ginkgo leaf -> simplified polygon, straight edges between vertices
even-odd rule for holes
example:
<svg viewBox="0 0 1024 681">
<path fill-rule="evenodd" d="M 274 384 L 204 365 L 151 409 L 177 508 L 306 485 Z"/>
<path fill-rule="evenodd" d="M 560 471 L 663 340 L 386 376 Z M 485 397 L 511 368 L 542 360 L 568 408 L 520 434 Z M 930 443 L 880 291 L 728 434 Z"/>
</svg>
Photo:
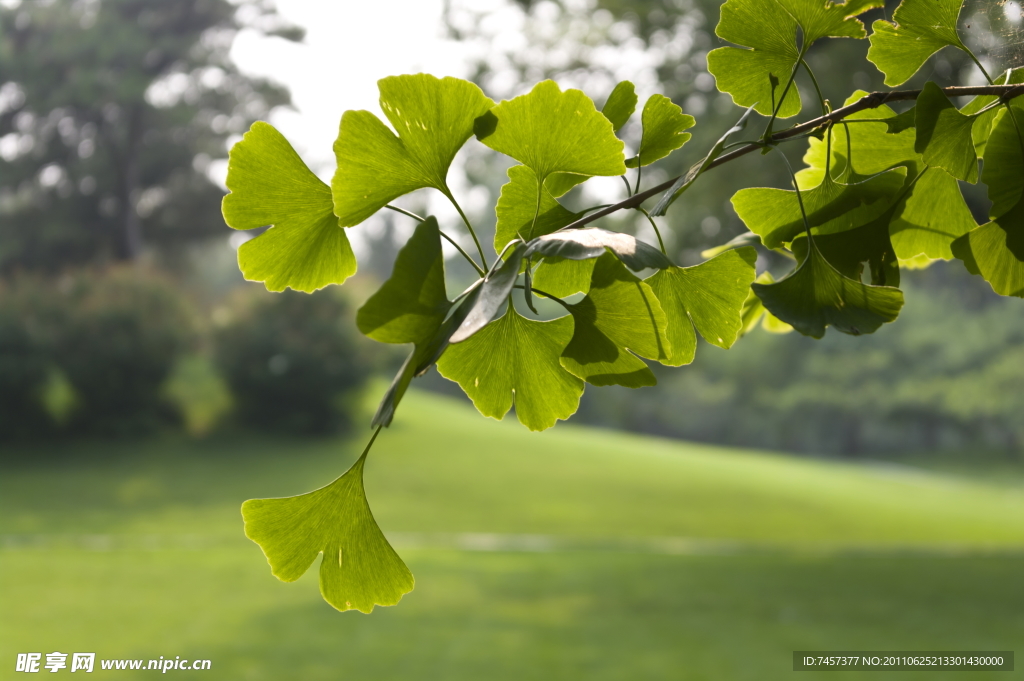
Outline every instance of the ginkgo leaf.
<svg viewBox="0 0 1024 681">
<path fill-rule="evenodd" d="M 501 252 L 507 244 L 517 238 L 528 241 L 537 236 L 553 232 L 573 222 L 579 215 L 563 207 L 544 186 L 540 194 L 540 207 L 537 211 L 538 185 L 536 174 L 529 168 L 520 164 L 508 169 L 509 182 L 502 186 L 496 209 L 497 218 L 494 245 L 496 252 Z"/>
<path fill-rule="evenodd" d="M 444 276 L 444 262 L 438 225 L 435 217 L 429 217 L 418 225 L 413 235 L 396 257 L 392 275 L 366 302 L 358 311 L 356 321 L 361 332 L 379 342 L 392 343 L 413 343 L 422 342 L 431 337 L 440 326 L 451 306 L 446 295 Z"/>
<path fill-rule="evenodd" d="M 642 125 L 642 137 L 637 156 L 627 160 L 625 165 L 629 168 L 649 165 L 667 156 L 682 146 L 691 138 L 691 134 L 683 131 L 695 126 L 695 119 L 691 116 L 682 113 L 682 109 L 667 97 L 657 94 L 650 97 L 645 104 L 641 117 Z"/>
<path fill-rule="evenodd" d="M 312 492 L 294 497 L 248 500 L 241 506 L 246 536 L 260 546 L 267 558 L 274 576 L 285 582 L 295 581 L 305 573 L 321 552 L 324 556 L 320 568 L 320 590 L 325 600 L 337 610 L 356 609 L 368 614 L 377 605 L 386 606 L 395 604 L 414 587 L 413 575 L 389 544 L 376 523 L 366 500 L 363 485 L 364 453 L 347 472 L 330 484 Z"/>
<path fill-rule="evenodd" d="M 906 172 L 904 168 L 896 168 L 866 179 L 844 184 L 825 174 L 818 187 L 802 191 L 799 199 L 796 191 L 771 188 L 749 188 L 738 191 L 731 199 L 734 208 L 749 230 L 759 235 L 767 248 L 776 248 L 793 239 L 806 229 L 800 203 L 800 198 L 813 234 L 828 234 L 841 232 L 863 225 L 878 217 L 890 207 L 904 183 Z"/>
<path fill-rule="evenodd" d="M 901 260 L 909 260 L 921 256 L 931 259 L 950 260 L 953 256 L 951 245 L 954 240 L 977 226 L 960 190 L 957 180 L 941 169 L 929 167 L 917 180 L 910 193 L 901 200 L 889 225 L 890 239 L 896 256 Z"/>
<path fill-rule="evenodd" d="M 533 278 L 533 287 L 560 298 L 565 298 L 578 293 L 585 293 L 589 290 L 595 259 L 575 260 L 554 257 L 544 258 L 536 268 Z"/>
<path fill-rule="evenodd" d="M 378 81 L 381 107 L 394 129 L 395 133 L 369 111 L 346 111 L 342 116 L 339 134 L 334 146 L 338 166 L 332 182 L 334 210 L 343 226 L 358 225 L 393 199 L 420 188 L 433 187 L 448 195 L 446 176 L 453 157 L 472 134 L 475 120 L 494 105 L 474 83 L 450 77 L 440 79 L 427 74 L 393 76 Z"/>
<path fill-rule="evenodd" d="M 953 242 L 952 249 L 956 257 L 963 261 L 968 271 L 985 279 L 997 294 L 1024 298 L 1024 199 L 1017 205 L 1000 217 L 980 226 Z"/>
<path fill-rule="evenodd" d="M 646 280 L 661 304 L 667 319 L 667 335 L 671 350 L 662 363 L 672 366 L 679 366 L 693 362 L 696 349 L 696 329 L 707 342 L 723 348 L 731 347 L 742 328 L 741 310 L 755 276 L 756 250 L 746 247 L 728 251 L 697 266 L 685 268 L 674 267 L 662 270 Z"/>
<path fill-rule="evenodd" d="M 898 117 L 888 106 L 882 106 L 872 110 L 854 113 L 849 119 L 882 119 L 883 122 L 861 122 L 832 128 L 832 168 L 855 175 L 868 176 L 899 166 L 908 168 L 906 182 L 900 192 L 901 198 L 890 223 L 890 234 L 892 245 L 899 259 L 906 260 L 924 255 L 931 259 L 952 259 L 950 247 L 952 240 L 977 226 L 955 179 L 941 169 L 926 169 L 922 156 L 914 149 L 916 134 L 912 127 L 895 134 L 888 131 L 886 123 Z M 796 174 L 799 186 L 805 190 L 820 182 L 825 172 L 827 143 L 813 138 L 803 160 L 810 166 Z M 851 104 L 867 93 L 858 90 L 847 99 L 846 104 Z"/>
<path fill-rule="evenodd" d="M 866 37 L 866 32 L 863 23 L 856 17 L 868 10 L 884 6 L 884 0 L 847 0 L 843 3 L 830 2 L 829 0 L 777 0 L 797 21 L 801 28 L 803 45 L 809 45 L 823 37 L 845 37 L 859 39 Z"/>
<path fill-rule="evenodd" d="M 552 427 L 557 420 L 566 420 L 577 410 L 585 383 L 564 369 L 558 359 L 573 334 L 573 320 L 568 316 L 545 322 L 526 319 L 509 304 L 505 314 L 485 327 L 468 340 L 450 346 L 438 363 L 438 371 L 446 378 L 458 383 L 483 415 L 501 420 L 514 404 L 519 421 L 531 430 L 538 431 Z"/>
<path fill-rule="evenodd" d="M 794 330 L 792 326 L 780 320 L 765 309 L 764 305 L 752 289 L 750 289 L 741 309 L 741 327 L 739 337 L 746 335 L 752 331 L 760 323 L 763 329 L 769 333 L 782 334 L 788 333 Z M 775 280 L 770 271 L 766 270 L 756 277 L 755 282 L 759 284 L 773 284 Z"/>
<path fill-rule="evenodd" d="M 796 43 L 797 21 L 774 0 L 728 0 L 721 8 L 721 18 L 715 32 L 721 38 L 742 47 L 724 47 L 713 50 L 707 55 L 708 70 L 716 79 L 718 89 L 731 95 L 735 104 L 744 107 L 754 106 L 755 110 L 764 115 L 770 115 L 777 107 L 779 118 L 786 118 L 798 114 L 802 106 L 799 92 L 796 87 L 790 87 L 780 107 L 778 103 L 783 94 L 782 87 L 774 88 L 771 79 L 785 82 L 797 65 L 800 53 Z"/>
<path fill-rule="evenodd" d="M 1021 126 L 1024 133 L 1024 102 L 1013 100 L 1011 107 L 1016 119 L 1016 125 L 1013 117 L 1009 116 L 1009 112 L 1000 117 L 991 133 L 982 178 L 988 189 L 988 197 L 992 203 L 989 212 L 990 218 L 994 219 L 1007 213 L 1020 202 L 1024 189 L 1024 156 L 1021 149 L 1024 144 L 1018 134 L 1017 126 Z"/>
<path fill-rule="evenodd" d="M 865 265 L 870 267 L 870 283 L 875 286 L 898 287 L 900 282 L 899 263 L 890 239 L 889 225 L 895 206 L 874 221 L 850 231 L 814 237 L 815 246 L 827 262 L 845 277 L 858 282 L 862 280 Z M 798 261 L 802 262 L 806 258 L 808 245 L 807 237 L 800 237 L 792 242 L 792 250 Z"/>
<path fill-rule="evenodd" d="M 264 282 L 268 290 L 281 291 L 288 287 L 308 293 L 331 284 L 340 284 L 356 272 L 357 263 L 347 236 L 334 215 L 330 189 L 311 172 L 284 137 L 272 125 L 257 121 L 229 153 L 227 184 L 230 193 L 223 198 L 223 213 L 225 221 L 231 228 L 243 230 L 272 225 L 266 232 L 242 245 L 238 251 L 239 268 L 247 280 Z"/>
<path fill-rule="evenodd" d="M 542 182 L 554 173 L 561 172 L 587 176 L 617 176 L 625 173 L 622 141 L 616 138 L 611 122 L 595 108 L 594 103 L 582 91 L 571 89 L 562 92 L 554 81 L 548 80 L 535 85 L 530 93 L 501 102 L 478 120 L 475 128 L 478 139 L 487 146 L 511 157 L 532 169 Z"/>
<path fill-rule="evenodd" d="M 710 259 L 728 251 L 746 246 L 755 246 L 762 245 L 760 237 L 753 233 L 748 231 L 734 237 L 724 244 L 707 249 L 701 252 L 701 257 Z"/>
<path fill-rule="evenodd" d="M 900 86 L 916 73 L 930 56 L 944 47 L 951 46 L 967 51 L 957 33 L 956 26 L 963 0 L 903 0 L 893 14 L 893 23 L 882 20 L 874 21 L 867 58 L 885 75 L 885 84 L 889 86 Z"/>
<path fill-rule="evenodd" d="M 949 100 L 940 88 L 934 82 L 927 82 L 917 100 L 916 109 L 916 137 L 915 150 L 922 154 L 924 162 L 930 166 L 942 168 L 955 178 L 974 184 L 978 178 L 978 160 L 972 136 L 972 129 L 975 119 L 960 112 Z"/>
<path fill-rule="evenodd" d="M 590 176 L 571 173 L 559 172 L 548 176 L 544 183 L 544 188 L 552 197 L 557 198 L 562 196 L 576 186 L 588 180 Z"/>
<path fill-rule="evenodd" d="M 716 29 L 718 37 L 743 47 L 723 47 L 708 53 L 708 70 L 715 76 L 719 90 L 729 93 L 737 105 L 745 107 L 753 105 L 760 114 L 769 115 L 778 107 L 778 117 L 785 118 L 798 114 L 802 106 L 797 87 L 790 87 L 781 106 L 777 104 L 783 95 L 784 85 L 776 87 L 776 83 L 785 83 L 796 68 L 801 54 L 796 41 L 797 27 L 801 29 L 804 50 L 820 38 L 829 37 L 864 38 L 864 25 L 854 17 L 871 8 L 881 6 L 881 0 L 848 0 L 843 4 L 820 0 L 729 0 L 721 8 L 721 19 Z"/>
<path fill-rule="evenodd" d="M 990 135 L 999 117 L 1005 112 L 1005 107 L 996 107 L 976 116 L 972 132 L 976 152 L 979 158 L 984 157 L 986 146 Z M 993 95 L 977 96 L 961 109 L 961 113 L 968 115 L 977 114 L 999 98 Z M 1020 67 L 1001 74 L 994 79 L 994 84 L 1019 84 L 1024 83 L 1024 67 Z"/>
<path fill-rule="evenodd" d="M 601 111 L 604 116 L 611 122 L 615 132 L 622 128 L 635 111 L 638 100 L 633 83 L 627 80 L 618 83 L 609 96 Z"/>
<path fill-rule="evenodd" d="M 844 333 L 855 335 L 874 332 L 884 323 L 895 320 L 903 304 L 903 293 L 897 288 L 867 285 L 844 276 L 825 260 L 812 240 L 808 249 L 808 255 L 798 267 L 785 278 L 774 284 L 753 284 L 752 288 L 768 311 L 803 334 L 821 339 L 829 325 Z"/>
<path fill-rule="evenodd" d="M 655 385 L 657 381 L 650 369 L 637 355 L 658 361 L 666 359 L 672 352 L 667 336 L 667 318 L 652 289 L 633 275 L 611 254 L 604 254 L 596 262 L 588 295 L 578 303 L 568 306 L 574 320 L 573 337 L 562 353 L 561 363 L 569 372 L 596 386 L 615 384 L 633 388 Z"/>
<path fill-rule="evenodd" d="M 667 257 L 657 249 L 631 235 L 594 228 L 563 231 L 537 237 L 529 243 L 524 258 L 533 256 L 556 257 L 577 260 L 601 257 L 607 249 L 616 255 L 626 266 L 635 271 L 651 268 L 663 269 L 673 265 Z"/>
</svg>

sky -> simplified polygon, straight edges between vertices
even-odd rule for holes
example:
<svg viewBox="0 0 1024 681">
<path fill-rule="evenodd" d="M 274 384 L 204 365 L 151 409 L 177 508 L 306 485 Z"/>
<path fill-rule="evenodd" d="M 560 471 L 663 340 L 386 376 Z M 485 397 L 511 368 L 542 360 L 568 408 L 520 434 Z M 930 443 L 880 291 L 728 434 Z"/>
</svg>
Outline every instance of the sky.
<svg viewBox="0 0 1024 681">
<path fill-rule="evenodd" d="M 468 76 L 464 46 L 445 39 L 442 21 L 443 0 L 400 0 L 388 2 L 368 2 L 357 0 L 277 0 L 278 13 L 307 30 L 304 43 L 298 44 L 245 31 L 237 37 L 232 52 L 233 61 L 245 72 L 269 77 L 287 86 L 291 91 L 294 110 L 279 109 L 269 119 L 292 143 L 318 175 L 330 177 L 334 164 L 332 148 L 342 112 L 349 109 L 367 109 L 383 117 L 378 105 L 377 80 L 387 76 L 407 73 L 428 72 L 440 77 L 448 75 L 462 77 Z"/>
</svg>

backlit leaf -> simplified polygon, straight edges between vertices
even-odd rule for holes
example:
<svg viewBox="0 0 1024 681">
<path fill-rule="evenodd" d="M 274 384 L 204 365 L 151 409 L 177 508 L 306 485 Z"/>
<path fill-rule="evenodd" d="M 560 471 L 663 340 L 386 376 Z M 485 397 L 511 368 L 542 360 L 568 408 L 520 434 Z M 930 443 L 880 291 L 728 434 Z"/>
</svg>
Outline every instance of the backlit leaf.
<svg viewBox="0 0 1024 681">
<path fill-rule="evenodd" d="M 867 58 L 885 75 L 885 84 L 889 86 L 901 85 L 917 72 L 932 54 L 945 47 L 952 46 L 966 51 L 955 29 L 963 0 L 903 0 L 893 14 L 893 23 L 882 20 L 874 21 Z"/>
<path fill-rule="evenodd" d="M 483 415 L 501 420 L 514 404 L 519 421 L 531 430 L 537 431 L 549 428 L 558 420 L 568 419 L 577 410 L 585 382 L 563 369 L 558 358 L 573 335 L 573 320 L 568 316 L 545 322 L 526 319 L 509 304 L 506 314 L 492 322 L 466 341 L 451 345 L 438 363 L 438 371 L 445 377 L 458 383 Z"/>
<path fill-rule="evenodd" d="M 896 288 L 867 285 L 845 277 L 827 262 L 812 241 L 807 258 L 785 278 L 774 284 L 753 284 L 752 288 L 768 311 L 803 334 L 821 339 L 829 325 L 844 333 L 855 335 L 874 332 L 884 323 L 895 320 L 903 304 L 903 293 Z"/>
<path fill-rule="evenodd" d="M 985 279 L 997 294 L 1024 298 L 1024 199 L 1016 206 L 999 218 L 980 226 L 953 242 L 952 250 L 956 257 L 963 261 L 968 271 Z"/>
<path fill-rule="evenodd" d="M 996 123 L 996 119 L 1005 112 L 1005 107 L 996 107 L 978 115 L 975 120 L 972 134 L 978 158 L 984 157 L 985 150 L 989 137 Z M 992 95 L 976 97 L 961 109 L 962 113 L 968 115 L 977 113 L 989 105 L 995 102 L 998 98 Z M 1007 72 L 1002 73 L 994 79 L 994 84 L 1019 84 L 1024 83 L 1024 68 L 1017 68 L 1009 71 L 1009 80 L 1007 81 Z"/>
<path fill-rule="evenodd" d="M 612 254 L 605 254 L 596 261 L 589 293 L 582 301 L 569 307 L 574 320 L 573 337 L 562 353 L 561 363 L 568 371 L 591 384 L 599 386 L 616 384 L 634 388 L 657 384 L 653 373 L 637 355 L 659 361 L 669 358 L 671 347 L 667 338 L 667 318 L 652 289 L 633 275 Z"/>
<path fill-rule="evenodd" d="M 595 108 L 594 104 L 582 91 L 571 89 L 562 92 L 554 81 L 548 80 L 536 85 L 528 94 L 503 101 L 478 120 L 475 128 L 478 139 L 486 145 L 517 160 L 532 169 L 541 181 L 557 171 L 588 176 L 614 176 L 625 174 L 623 143 L 616 138 L 611 122 Z"/>
<path fill-rule="evenodd" d="M 604 116 L 611 122 L 615 132 L 622 128 L 635 111 L 638 100 L 633 83 L 629 81 L 623 81 L 618 83 L 609 96 L 601 111 Z"/>
<path fill-rule="evenodd" d="M 978 160 L 972 136 L 972 129 L 975 119 L 961 113 L 950 101 L 935 83 L 928 81 L 916 102 L 916 137 L 915 150 L 923 156 L 924 162 L 930 166 L 942 168 L 956 178 L 974 184 L 978 178 Z"/>
<path fill-rule="evenodd" d="M 725 348 L 731 347 L 742 328 L 741 311 L 755 274 L 756 250 L 746 247 L 728 251 L 700 265 L 686 268 L 674 267 L 662 270 L 646 280 L 657 297 L 666 315 L 670 352 L 662 362 L 673 367 L 692 363 L 696 348 L 696 328 L 708 343 Z"/>
<path fill-rule="evenodd" d="M 535 288 L 560 298 L 565 298 L 577 293 L 585 293 L 589 290 L 595 259 L 575 260 L 553 257 L 545 258 L 536 268 L 532 284 Z"/>
<path fill-rule="evenodd" d="M 550 233 L 568 225 L 580 216 L 563 207 L 544 186 L 540 194 L 540 208 L 537 212 L 538 186 L 537 177 L 531 169 L 521 164 L 508 169 L 509 182 L 502 186 L 496 209 L 497 222 L 494 242 L 495 252 L 500 252 L 511 241 L 517 238 L 528 241 L 537 236 Z"/>
<path fill-rule="evenodd" d="M 855 17 L 870 9 L 883 6 L 885 0 L 847 0 L 843 3 L 836 3 L 825 0 L 777 0 L 798 22 L 802 31 L 804 44 L 808 45 L 824 37 L 844 37 L 860 39 L 867 36 L 863 23 Z"/>
<path fill-rule="evenodd" d="M 808 223 L 814 234 L 832 234 L 855 228 L 875 219 L 890 207 L 904 183 L 906 172 L 900 167 L 863 180 L 844 184 L 826 174 L 818 186 L 801 192 Z M 766 248 L 776 248 L 798 236 L 805 228 L 800 202 L 795 191 L 770 188 L 747 188 L 736 193 L 731 200 L 736 212 L 750 230 L 760 236 Z"/>
<path fill-rule="evenodd" d="M 429 217 L 418 225 L 413 235 L 398 254 L 391 277 L 366 302 L 358 311 L 356 321 L 361 332 L 379 342 L 392 343 L 419 343 L 429 339 L 440 326 L 451 306 L 446 296 L 444 276 L 444 263 L 438 226 L 435 217 Z"/>
<path fill-rule="evenodd" d="M 783 322 L 766 310 L 763 304 L 751 288 L 741 308 L 741 327 L 739 337 L 749 334 L 760 323 L 763 329 L 769 333 L 782 334 L 793 332 L 793 326 Z M 773 284 L 775 280 L 770 271 L 764 270 L 754 281 L 760 284 Z"/>
<path fill-rule="evenodd" d="M 345 474 L 328 485 L 309 493 L 293 497 L 249 500 L 241 506 L 246 536 L 261 547 L 276 577 L 286 582 L 295 581 L 305 573 L 321 552 L 324 556 L 320 568 L 320 590 L 325 600 L 337 610 L 356 609 L 368 614 L 377 605 L 393 605 L 414 588 L 414 579 L 410 571 L 388 543 L 373 517 L 365 497 L 362 478 L 366 452 Z"/>
<path fill-rule="evenodd" d="M 525 244 L 518 244 L 505 261 L 489 272 L 477 290 L 474 303 L 468 309 L 465 317 L 451 337 L 451 343 L 459 343 L 471 337 L 497 316 L 512 290 L 520 271 L 520 266 L 526 250 Z"/>
<path fill-rule="evenodd" d="M 694 126 L 695 122 L 693 117 L 682 113 L 682 109 L 667 97 L 655 94 L 647 100 L 642 113 L 642 134 L 640 147 L 637 156 L 626 161 L 626 166 L 630 168 L 649 165 L 667 156 L 679 148 L 691 138 L 691 134 L 684 131 Z"/>
<path fill-rule="evenodd" d="M 454 156 L 473 132 L 474 121 L 494 105 L 474 83 L 450 77 L 439 79 L 426 73 L 385 78 L 379 81 L 380 104 L 395 133 L 369 111 L 346 111 L 342 116 L 339 134 L 334 146 L 338 166 L 332 182 L 334 210 L 343 226 L 358 225 L 393 199 L 420 188 L 433 187 L 447 194 L 446 175 Z"/>
<path fill-rule="evenodd" d="M 230 192 L 223 200 L 224 219 L 231 228 L 243 230 L 272 225 L 266 232 L 242 245 L 238 251 L 239 268 L 247 280 L 264 282 L 268 290 L 281 291 L 288 287 L 308 293 L 331 284 L 340 284 L 356 272 L 357 264 L 347 237 L 333 213 L 330 189 L 311 172 L 284 137 L 272 126 L 263 122 L 257 122 L 230 151 L 226 184 Z"/>
</svg>

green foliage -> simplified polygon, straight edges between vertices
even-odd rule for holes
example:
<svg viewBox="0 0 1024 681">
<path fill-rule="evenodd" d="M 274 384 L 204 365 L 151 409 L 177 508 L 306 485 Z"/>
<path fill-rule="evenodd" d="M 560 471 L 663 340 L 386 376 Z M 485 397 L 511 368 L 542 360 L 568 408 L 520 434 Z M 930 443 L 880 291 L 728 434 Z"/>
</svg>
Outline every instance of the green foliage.
<svg viewBox="0 0 1024 681">
<path fill-rule="evenodd" d="M 356 272 L 357 264 L 347 237 L 334 214 L 330 189 L 308 169 L 285 138 L 269 124 L 257 122 L 232 149 L 229 157 L 228 194 L 223 201 L 223 212 L 226 224 L 235 229 L 250 229 L 271 225 L 270 229 L 238 248 L 239 267 L 248 280 L 265 282 L 269 291 L 282 291 L 288 287 L 309 293 L 330 284 L 340 284 Z"/>
<path fill-rule="evenodd" d="M 901 85 L 917 72 L 931 55 L 949 45 L 967 51 L 957 34 L 957 21 L 963 0 L 903 0 L 893 15 L 893 23 L 879 19 L 872 26 L 871 45 L 867 57 L 886 76 L 885 84 L 891 86 Z"/>
<path fill-rule="evenodd" d="M 351 331 L 351 316 L 347 302 L 333 292 L 322 292 L 312 296 L 286 290 L 280 294 L 258 296 L 231 323 L 218 331 L 216 339 L 216 362 L 233 396 L 235 418 L 241 424 L 253 429 L 273 432 L 321 434 L 335 432 L 349 425 L 350 403 L 369 373 Z"/>
<path fill-rule="evenodd" d="M 394 605 L 415 586 L 412 574 L 387 542 L 372 516 L 363 488 L 363 468 L 368 448 L 347 472 L 330 484 L 313 492 L 289 498 L 255 499 L 245 502 L 242 507 L 246 536 L 262 547 L 275 576 L 288 583 L 302 576 L 321 552 L 320 587 L 324 599 L 338 610 L 357 609 L 367 614 L 377 605 Z"/>
<path fill-rule="evenodd" d="M 714 49 L 706 59 L 720 89 L 746 110 L 686 174 L 641 192 L 642 167 L 667 158 L 689 140 L 696 121 L 669 98 L 655 93 L 643 107 L 636 157 L 626 160 L 621 132 L 637 106 L 635 87 L 625 80 L 609 93 L 601 112 L 587 94 L 544 80 L 522 95 L 494 104 L 474 83 L 422 74 L 380 80 L 381 105 L 393 130 L 367 111 L 345 111 L 335 149 L 338 166 L 329 193 L 271 127 L 259 124 L 233 149 L 225 217 L 236 228 L 275 224 L 240 255 L 243 271 L 272 287 L 311 290 L 356 271 L 343 231 L 387 206 L 420 222 L 397 256 L 392 275 L 358 312 L 357 325 L 365 335 L 382 342 L 414 345 L 372 418 L 374 427 L 388 426 L 412 380 L 434 366 L 464 389 L 482 414 L 501 420 L 511 408 L 530 430 L 546 429 L 576 412 L 585 384 L 637 388 L 658 383 L 646 360 L 676 367 L 693 361 L 698 337 L 725 349 L 760 322 L 766 330 L 822 338 L 829 326 L 848 335 L 870 334 L 896 319 L 904 304 L 900 267 L 920 267 L 955 255 L 1001 293 L 1024 296 L 1024 140 L 1016 127 L 1024 109 L 987 96 L 1011 97 L 1008 87 L 992 87 L 960 111 L 936 83 L 891 98 L 917 102 L 901 114 L 860 91 L 850 94 L 846 107 L 834 112 L 805 58 L 814 43 L 826 37 L 862 39 L 868 35 L 859 17 L 881 0 L 728 0 L 723 7 L 717 35 L 737 46 Z M 785 187 L 744 186 L 731 201 L 749 233 L 705 253 L 713 259 L 691 267 L 678 267 L 655 220 L 711 169 L 753 151 L 781 157 L 793 182 Z M 278 576 L 295 579 L 322 550 L 332 571 L 346 569 L 333 561 L 346 523 L 372 523 L 359 485 L 362 458 L 354 469 L 324 490 L 289 500 L 254 526 Z M 899 25 L 876 22 L 869 55 L 890 82 L 904 82 L 942 45 L 967 49 L 956 34 L 958 6 L 942 0 L 935 18 L 926 0 L 905 0 L 893 16 Z M 453 157 L 471 138 L 515 160 L 497 203 L 493 262 L 487 257 L 475 228 L 446 184 Z M 363 608 L 394 602 L 412 583 L 390 562 L 384 584 L 363 575 L 341 587 L 336 572 L 322 573 L 323 592 L 330 603 Z M 453 204 L 478 252 L 470 256 L 434 217 L 421 218 L 387 202 L 424 187 L 438 191 Z M 612 205 L 584 206 L 567 192 L 593 176 L 621 176 L 629 197 Z M 448 299 L 442 237 L 480 274 L 458 297 Z M 624 208 L 642 211 L 659 245 L 591 223 Z M 983 154 L 993 221 L 977 228 L 958 181 L 976 183 Z M 805 70 L 819 101 L 821 118 L 775 133 L 778 120 L 799 115 L 803 108 L 795 77 Z M 773 251 L 795 266 L 777 280 L 768 270 L 756 277 L 757 248 Z M 779 145 L 806 138 L 805 168 L 794 174 Z M 762 133 L 752 141 L 732 142 L 757 112 L 768 118 Z M 373 524 L 377 556 L 393 556 Z M 668 188 L 652 212 L 642 203 Z M 515 291 L 523 291 L 523 311 L 513 304 Z M 304 541 L 288 543 L 291 526 Z"/>
</svg>

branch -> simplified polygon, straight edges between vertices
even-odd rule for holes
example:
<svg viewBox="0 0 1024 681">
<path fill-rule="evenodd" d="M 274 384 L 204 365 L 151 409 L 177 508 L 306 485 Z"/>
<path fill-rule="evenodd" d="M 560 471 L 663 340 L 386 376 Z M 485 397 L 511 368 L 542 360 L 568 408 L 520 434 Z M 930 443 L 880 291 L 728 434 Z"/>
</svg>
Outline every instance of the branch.
<svg viewBox="0 0 1024 681">
<path fill-rule="evenodd" d="M 779 142 L 836 122 L 861 111 L 875 108 L 892 101 L 916 100 L 923 90 L 905 90 L 903 91 L 877 92 L 866 95 L 853 104 L 835 110 L 828 114 L 771 135 L 769 142 Z M 682 175 L 680 175 L 642 192 L 635 194 L 627 199 L 579 219 L 562 229 L 566 230 L 580 228 L 596 220 L 623 209 L 637 208 L 646 200 L 671 188 Z M 1024 94 L 1024 85 L 963 86 L 942 88 L 947 97 L 974 96 L 999 96 L 1004 102 Z M 757 150 L 764 148 L 762 143 L 746 145 L 721 156 L 708 165 L 708 169 L 718 166 Z"/>
</svg>

